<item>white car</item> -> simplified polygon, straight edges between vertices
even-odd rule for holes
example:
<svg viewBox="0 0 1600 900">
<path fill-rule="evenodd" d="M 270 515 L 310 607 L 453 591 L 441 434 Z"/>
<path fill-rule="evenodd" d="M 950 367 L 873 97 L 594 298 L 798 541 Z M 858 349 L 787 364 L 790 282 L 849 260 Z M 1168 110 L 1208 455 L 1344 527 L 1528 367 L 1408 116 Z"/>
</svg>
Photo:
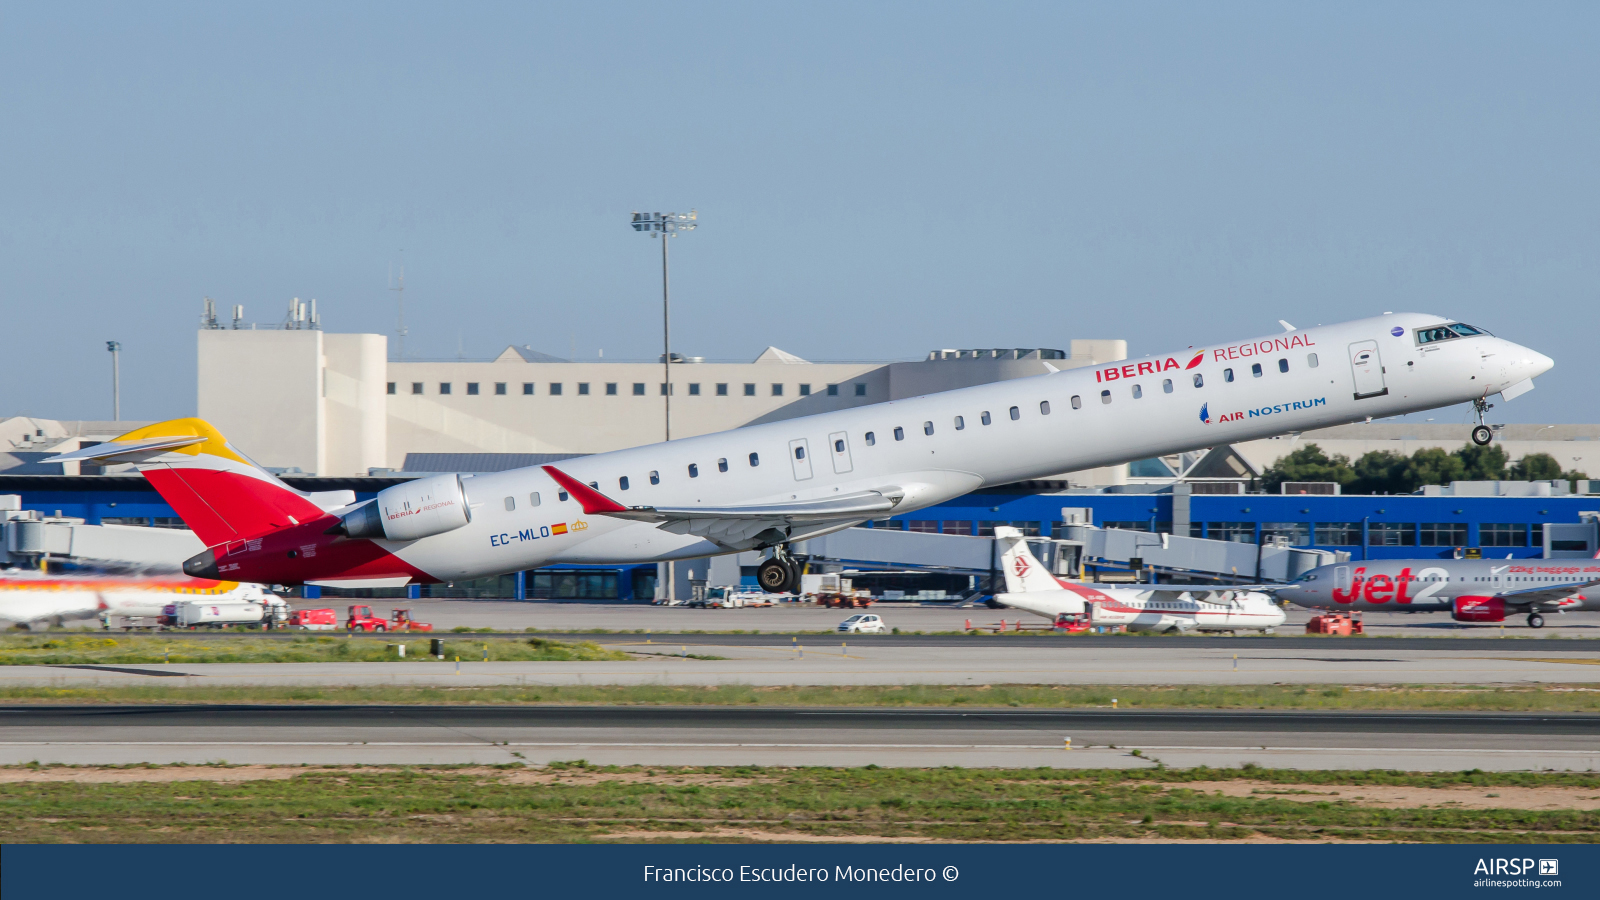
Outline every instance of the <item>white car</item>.
<svg viewBox="0 0 1600 900">
<path fill-rule="evenodd" d="M 880 616 L 873 614 L 856 614 L 845 620 L 837 627 L 837 631 L 842 633 L 881 634 L 888 630 Z"/>
</svg>

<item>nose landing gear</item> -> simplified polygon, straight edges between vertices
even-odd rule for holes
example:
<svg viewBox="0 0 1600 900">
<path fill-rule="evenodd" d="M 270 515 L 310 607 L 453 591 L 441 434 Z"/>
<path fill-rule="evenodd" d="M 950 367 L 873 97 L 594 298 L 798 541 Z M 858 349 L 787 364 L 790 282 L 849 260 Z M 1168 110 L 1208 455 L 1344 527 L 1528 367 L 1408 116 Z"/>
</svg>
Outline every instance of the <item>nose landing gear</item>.
<svg viewBox="0 0 1600 900">
<path fill-rule="evenodd" d="M 1486 410 L 1493 408 L 1493 404 L 1488 404 L 1482 397 L 1473 401 L 1474 411 L 1478 424 L 1471 430 L 1471 439 L 1475 445 L 1486 446 L 1491 442 L 1493 437 L 1493 431 L 1490 426 L 1484 424 Z"/>
</svg>

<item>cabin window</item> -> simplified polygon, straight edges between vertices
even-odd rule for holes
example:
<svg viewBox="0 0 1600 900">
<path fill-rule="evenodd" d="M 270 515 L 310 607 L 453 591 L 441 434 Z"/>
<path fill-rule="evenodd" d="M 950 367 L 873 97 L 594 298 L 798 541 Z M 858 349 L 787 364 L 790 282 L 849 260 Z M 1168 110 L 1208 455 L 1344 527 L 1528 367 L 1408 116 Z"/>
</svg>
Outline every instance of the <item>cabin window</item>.
<svg viewBox="0 0 1600 900">
<path fill-rule="evenodd" d="M 1082 402 L 1080 395 L 1073 395 L 1070 400 L 1071 408 L 1076 409 L 1081 409 Z"/>
<path fill-rule="evenodd" d="M 1252 376 L 1257 378 L 1262 377 L 1263 373 L 1262 367 L 1260 363 L 1252 364 L 1251 371 Z"/>
<path fill-rule="evenodd" d="M 1142 386 L 1138 384 L 1132 385 L 1132 395 L 1134 399 L 1138 399 L 1142 398 Z"/>
<path fill-rule="evenodd" d="M 514 511 L 516 507 L 515 499 L 511 496 L 504 497 L 504 507 L 507 512 Z"/>
<path fill-rule="evenodd" d="M 567 502 L 569 498 L 569 494 L 565 491 L 558 492 L 558 502 Z"/>
<path fill-rule="evenodd" d="M 1012 420 L 1015 421 L 1020 419 L 1020 412 L 1018 407 L 1013 406 L 1009 408 L 1009 415 Z"/>
<path fill-rule="evenodd" d="M 958 415 L 954 417 L 954 426 L 955 430 L 964 430 L 964 417 Z"/>
<path fill-rule="evenodd" d="M 1101 400 L 1102 404 L 1109 404 L 1112 402 L 1111 393 L 1108 389 L 1101 391 Z"/>
<path fill-rule="evenodd" d="M 1193 377 L 1193 384 L 1195 388 L 1202 388 L 1204 384 L 1203 375 L 1197 372 Z"/>
<path fill-rule="evenodd" d="M 991 424 L 992 420 L 990 412 L 984 411 L 981 415 L 980 419 L 982 424 L 987 426 Z"/>
<path fill-rule="evenodd" d="M 1172 393 L 1172 378 L 1163 378 L 1161 381 L 1161 393 L 1166 394 Z"/>
<path fill-rule="evenodd" d="M 1307 355 L 1307 365 L 1311 368 L 1317 368 L 1319 364 L 1318 355 L 1315 353 L 1311 353 Z"/>
<path fill-rule="evenodd" d="M 805 450 L 804 446 L 799 446 L 794 448 L 795 452 L 795 457 L 797 460 L 801 460 L 805 459 Z"/>
<path fill-rule="evenodd" d="M 1234 373 L 1232 368 L 1225 368 L 1223 372 L 1224 383 L 1230 383 L 1234 381 Z"/>
<path fill-rule="evenodd" d="M 541 497 L 539 492 L 532 492 L 530 495 L 530 506 L 537 507 L 541 505 Z"/>
<path fill-rule="evenodd" d="M 934 427 L 932 421 L 925 421 L 923 428 L 925 434 L 930 436 L 934 434 Z"/>
<path fill-rule="evenodd" d="M 871 446 L 875 445 L 875 434 L 872 432 L 866 432 L 864 436 L 865 443 L 867 446 Z"/>
<path fill-rule="evenodd" d="M 1040 401 L 1039 407 L 1041 415 L 1050 415 L 1050 406 L 1049 401 Z"/>
<path fill-rule="evenodd" d="M 659 485 L 660 481 L 659 471 L 653 470 L 649 474 L 649 481 L 651 485 Z"/>
<path fill-rule="evenodd" d="M 1287 359 L 1280 359 L 1278 362 L 1278 368 L 1281 373 L 1287 373 L 1289 370 L 1289 364 Z"/>
<path fill-rule="evenodd" d="M 690 478 L 698 478 L 698 468 L 697 464 L 689 464 L 687 468 L 688 474 Z"/>
<path fill-rule="evenodd" d="M 718 471 L 725 473 L 729 471 L 729 466 L 726 458 L 720 458 L 718 461 Z"/>
<path fill-rule="evenodd" d="M 903 428 L 898 426 L 893 429 L 893 436 L 896 441 L 900 441 L 904 439 L 904 432 Z"/>
<path fill-rule="evenodd" d="M 749 462 L 750 466 L 755 467 L 759 466 L 759 453 L 753 452 L 749 454 Z"/>
<path fill-rule="evenodd" d="M 837 439 L 834 443 L 834 450 L 838 453 L 845 453 L 845 441 L 842 439 Z"/>
<path fill-rule="evenodd" d="M 629 479 L 626 475 L 619 478 L 619 490 L 625 491 L 629 489 Z"/>
</svg>

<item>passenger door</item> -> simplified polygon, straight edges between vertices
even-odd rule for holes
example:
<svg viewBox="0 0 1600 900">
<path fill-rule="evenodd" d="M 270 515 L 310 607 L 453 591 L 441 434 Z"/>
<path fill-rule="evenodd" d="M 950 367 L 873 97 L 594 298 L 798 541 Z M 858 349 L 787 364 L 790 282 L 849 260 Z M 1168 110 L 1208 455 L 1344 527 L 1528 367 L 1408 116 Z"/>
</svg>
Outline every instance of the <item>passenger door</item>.
<svg viewBox="0 0 1600 900">
<path fill-rule="evenodd" d="M 1363 341 L 1350 344 L 1349 351 L 1354 380 L 1354 396 L 1356 400 L 1386 395 L 1388 391 L 1385 383 L 1384 372 L 1376 341 Z"/>
<path fill-rule="evenodd" d="M 808 443 L 806 439 L 797 439 L 789 442 L 790 457 L 795 479 L 799 481 L 808 480 L 813 476 L 812 464 L 809 455 Z"/>
<path fill-rule="evenodd" d="M 852 471 L 853 466 L 848 444 L 847 432 L 837 432 L 829 435 L 829 441 L 834 471 L 838 474 L 844 474 Z"/>
</svg>

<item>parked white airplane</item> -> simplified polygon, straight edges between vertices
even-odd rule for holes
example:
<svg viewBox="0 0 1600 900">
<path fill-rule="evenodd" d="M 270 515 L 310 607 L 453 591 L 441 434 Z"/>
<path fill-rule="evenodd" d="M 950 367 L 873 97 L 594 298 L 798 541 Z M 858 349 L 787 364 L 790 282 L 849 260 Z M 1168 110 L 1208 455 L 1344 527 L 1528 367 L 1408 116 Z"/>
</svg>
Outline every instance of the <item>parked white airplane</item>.
<svg viewBox="0 0 1600 900">
<path fill-rule="evenodd" d="M 163 614 L 163 607 L 183 600 L 258 601 L 272 596 L 259 585 L 192 579 L 180 576 L 169 578 L 133 578 L 78 576 L 55 576 L 18 572 L 0 576 L 0 621 L 35 628 L 61 625 L 69 621 L 116 617 L 153 619 Z"/>
<path fill-rule="evenodd" d="M 1489 395 L 1517 396 L 1554 363 L 1547 357 L 1474 328 L 1431 315 L 1395 314 L 1280 334 L 1136 360 L 1045 374 L 583 457 L 561 464 L 474 475 L 439 475 L 397 485 L 358 505 L 350 491 L 308 495 L 291 489 L 244 457 L 204 420 L 180 419 L 143 428 L 106 443 L 52 457 L 133 462 L 209 548 L 184 564 L 189 575 L 290 585 L 310 581 L 371 587 L 472 578 L 555 564 L 660 561 L 772 548 L 758 575 L 767 590 L 791 590 L 800 578 L 786 545 L 872 519 L 931 506 L 987 486 L 1369 418 L 1473 401 L 1481 416 Z"/>
<path fill-rule="evenodd" d="M 1222 631 L 1261 630 L 1269 633 L 1287 619 L 1268 594 L 1242 589 L 1143 585 L 1134 587 L 1087 584 L 1061 579 L 1049 572 L 1032 553 L 1020 529 L 996 526 L 995 537 L 1002 547 L 1000 565 L 1006 581 L 1006 592 L 995 596 L 996 603 L 1057 621 L 1085 616 L 1090 626 L 1124 626 L 1130 631 Z"/>
</svg>

